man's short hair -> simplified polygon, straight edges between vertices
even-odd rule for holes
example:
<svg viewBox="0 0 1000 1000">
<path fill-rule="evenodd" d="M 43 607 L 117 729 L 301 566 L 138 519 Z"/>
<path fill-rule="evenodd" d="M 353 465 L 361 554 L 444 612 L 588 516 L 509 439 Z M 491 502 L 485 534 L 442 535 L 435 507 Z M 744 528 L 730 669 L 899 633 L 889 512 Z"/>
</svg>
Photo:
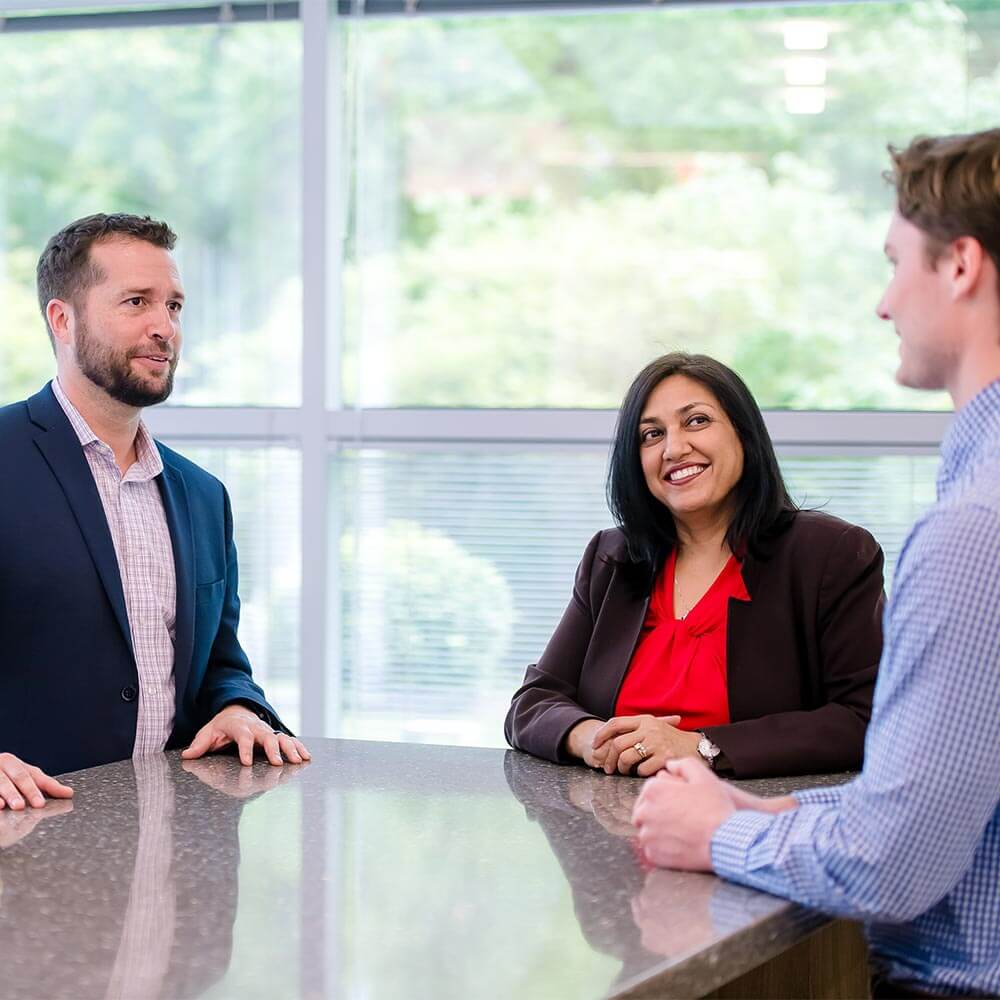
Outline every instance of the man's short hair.
<svg viewBox="0 0 1000 1000">
<path fill-rule="evenodd" d="M 929 263 L 933 265 L 949 243 L 962 236 L 975 237 L 989 255 L 1000 274 L 1000 128 L 970 134 L 916 138 L 904 149 L 888 146 L 893 168 L 884 175 L 896 188 L 898 210 L 901 216 L 925 233 Z"/>
<path fill-rule="evenodd" d="M 42 314 L 54 349 L 55 341 L 46 316 L 47 305 L 53 298 L 77 304 L 80 294 L 105 279 L 105 274 L 90 260 L 90 249 L 95 243 L 114 238 L 139 240 L 172 251 L 176 242 L 176 235 L 165 222 L 154 220 L 148 216 L 116 213 L 86 216 L 68 224 L 49 240 L 38 262 L 36 276 L 37 293 Z"/>
</svg>

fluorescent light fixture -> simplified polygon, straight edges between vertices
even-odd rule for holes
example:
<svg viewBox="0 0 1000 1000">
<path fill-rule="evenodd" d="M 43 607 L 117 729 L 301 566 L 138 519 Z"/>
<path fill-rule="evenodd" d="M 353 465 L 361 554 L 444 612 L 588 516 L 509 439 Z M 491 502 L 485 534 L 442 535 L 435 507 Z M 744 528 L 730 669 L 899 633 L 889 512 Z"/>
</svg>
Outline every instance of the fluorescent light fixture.
<svg viewBox="0 0 1000 1000">
<path fill-rule="evenodd" d="M 784 75 L 786 84 L 793 87 L 810 86 L 821 86 L 826 83 L 827 67 L 827 60 L 821 56 L 794 56 L 784 61 Z"/>
<path fill-rule="evenodd" d="M 791 114 L 802 115 L 813 115 L 820 114 L 825 110 L 827 93 L 825 87 L 807 86 L 792 86 L 784 89 L 784 99 L 786 111 Z"/>
<path fill-rule="evenodd" d="M 785 49 L 792 51 L 820 51 L 827 47 L 829 39 L 829 28 L 826 22 L 807 20 L 789 20 L 782 23 L 782 31 Z"/>
</svg>

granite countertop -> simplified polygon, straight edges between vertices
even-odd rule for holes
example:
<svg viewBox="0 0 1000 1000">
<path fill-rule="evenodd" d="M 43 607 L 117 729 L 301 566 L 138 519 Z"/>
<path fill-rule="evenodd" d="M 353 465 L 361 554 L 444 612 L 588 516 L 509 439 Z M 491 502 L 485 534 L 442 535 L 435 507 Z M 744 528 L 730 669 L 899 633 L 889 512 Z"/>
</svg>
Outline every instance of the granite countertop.
<svg viewBox="0 0 1000 1000">
<path fill-rule="evenodd" d="M 642 781 L 549 764 L 514 751 L 312 739 L 313 762 L 300 766 L 243 768 L 228 755 L 184 763 L 176 753 L 114 764 L 67 776 L 77 797 L 26 813 L 0 812 L 0 998 L 287 997 L 392 998 L 622 996 L 654 988 L 662 997 L 702 994 L 780 952 L 825 922 L 824 917 L 793 904 L 704 875 L 650 870 L 636 848 L 627 819 Z M 764 794 L 847 780 L 841 775 L 744 783 Z"/>
</svg>

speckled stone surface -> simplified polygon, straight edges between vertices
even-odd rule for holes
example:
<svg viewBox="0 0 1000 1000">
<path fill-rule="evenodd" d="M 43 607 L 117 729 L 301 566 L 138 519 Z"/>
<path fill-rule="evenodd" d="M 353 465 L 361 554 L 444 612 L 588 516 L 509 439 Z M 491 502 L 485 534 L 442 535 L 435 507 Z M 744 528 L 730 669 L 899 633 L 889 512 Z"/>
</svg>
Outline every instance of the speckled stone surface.
<svg viewBox="0 0 1000 1000">
<path fill-rule="evenodd" d="M 650 870 L 640 859 L 627 819 L 642 781 L 549 764 L 512 751 L 313 739 L 313 762 L 301 767 L 244 769 L 230 756 L 183 764 L 176 753 L 69 775 L 77 797 L 24 815 L 0 811 L 0 998 L 286 997 L 393 998 L 692 996 L 707 992 L 787 948 L 824 922 L 805 908 L 710 877 Z M 745 783 L 755 791 L 774 794 L 847 779 L 839 776 Z"/>
</svg>

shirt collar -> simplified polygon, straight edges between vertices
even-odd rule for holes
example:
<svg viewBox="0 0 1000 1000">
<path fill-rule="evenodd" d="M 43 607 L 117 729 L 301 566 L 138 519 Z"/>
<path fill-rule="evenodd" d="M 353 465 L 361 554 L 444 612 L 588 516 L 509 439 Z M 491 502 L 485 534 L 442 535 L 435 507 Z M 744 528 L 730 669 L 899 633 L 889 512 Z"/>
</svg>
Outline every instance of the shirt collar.
<svg viewBox="0 0 1000 1000">
<path fill-rule="evenodd" d="M 163 463 L 158 449 L 144 422 L 140 420 L 135 440 L 136 462 L 126 473 L 130 481 L 148 481 L 163 473 Z M 99 439 L 82 415 L 66 395 L 57 376 L 51 383 L 53 393 L 66 415 L 83 449 L 96 443 L 108 449 L 106 444 Z"/>
<path fill-rule="evenodd" d="M 942 460 L 937 479 L 938 497 L 945 495 L 955 482 L 972 471 L 989 456 L 1000 453 L 1000 378 L 988 385 L 958 411 L 942 442 L 941 451 Z"/>
</svg>

